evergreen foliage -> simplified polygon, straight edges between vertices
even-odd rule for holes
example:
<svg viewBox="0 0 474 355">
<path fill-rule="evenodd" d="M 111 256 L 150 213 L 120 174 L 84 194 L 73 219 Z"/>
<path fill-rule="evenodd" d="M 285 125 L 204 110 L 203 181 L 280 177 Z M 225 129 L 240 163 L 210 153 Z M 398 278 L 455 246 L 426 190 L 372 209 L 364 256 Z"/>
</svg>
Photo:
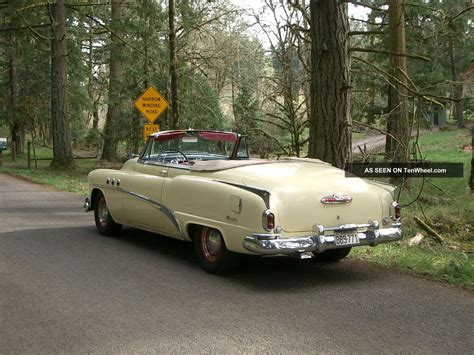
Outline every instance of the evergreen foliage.
<svg viewBox="0 0 474 355">
<path fill-rule="evenodd" d="M 177 68 L 181 128 L 235 129 L 248 136 L 254 153 L 262 156 L 286 154 L 306 156 L 310 116 L 309 87 L 310 79 L 309 1 L 264 0 L 261 12 L 252 14 L 226 1 L 182 0 L 176 2 Z M 138 152 L 143 143 L 142 129 L 146 121 L 134 108 L 133 103 L 148 85 L 153 85 L 170 101 L 168 2 L 148 0 L 127 2 L 117 20 L 111 21 L 111 2 L 107 0 L 88 1 L 74 0 L 66 3 L 67 29 L 69 117 L 72 144 L 76 148 L 92 148 L 99 152 L 107 135 L 103 132 L 108 107 L 120 107 L 119 114 L 113 123 L 112 131 L 117 147 L 116 159 L 120 159 L 128 149 Z M 472 60 L 472 11 L 464 0 L 440 1 L 413 0 L 405 5 L 407 54 L 415 56 L 407 58 L 410 114 L 423 125 L 430 126 L 432 105 L 444 105 L 450 115 L 463 120 L 472 116 L 473 105 L 468 96 L 469 80 L 465 75 Z M 51 28 L 50 5 L 45 1 L 10 0 L 0 4 L 0 14 L 3 24 L 0 34 L 0 135 L 8 137 L 11 143 L 13 134 L 19 139 L 17 148 L 20 153 L 26 136 L 38 144 L 52 146 L 51 95 Z M 387 11 L 386 0 L 367 0 L 370 6 L 367 21 L 351 20 L 351 31 L 372 32 L 365 35 L 351 35 L 350 47 L 362 48 L 367 51 L 351 51 L 351 108 L 354 121 L 385 128 L 388 112 L 388 57 Z M 110 55 L 114 39 L 121 47 L 120 55 L 123 71 L 122 79 L 117 83 L 119 92 L 116 96 L 109 94 L 110 68 Z M 163 130 L 171 128 L 171 113 L 169 108 L 157 121 Z M 12 100 L 10 71 L 12 55 L 15 63 L 15 87 L 19 96 Z"/>
</svg>

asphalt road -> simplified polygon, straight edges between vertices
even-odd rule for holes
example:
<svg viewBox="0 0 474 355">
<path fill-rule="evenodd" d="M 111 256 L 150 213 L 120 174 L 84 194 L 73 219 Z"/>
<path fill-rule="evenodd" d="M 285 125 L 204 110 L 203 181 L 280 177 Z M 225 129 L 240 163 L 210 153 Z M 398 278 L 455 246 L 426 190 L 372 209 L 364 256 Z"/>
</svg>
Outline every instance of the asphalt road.
<svg viewBox="0 0 474 355">
<path fill-rule="evenodd" d="M 336 264 L 299 263 L 291 260 L 273 259 L 248 260 L 236 273 L 225 276 L 213 276 L 202 271 L 195 262 L 191 245 L 126 227 L 119 238 L 102 237 L 95 230 L 92 213 L 83 213 L 81 196 L 57 191 L 0 174 L 0 354 L 113 353 L 296 353 L 448 353 L 465 354 L 474 352 L 474 300 L 473 293 L 348 259 Z"/>
</svg>

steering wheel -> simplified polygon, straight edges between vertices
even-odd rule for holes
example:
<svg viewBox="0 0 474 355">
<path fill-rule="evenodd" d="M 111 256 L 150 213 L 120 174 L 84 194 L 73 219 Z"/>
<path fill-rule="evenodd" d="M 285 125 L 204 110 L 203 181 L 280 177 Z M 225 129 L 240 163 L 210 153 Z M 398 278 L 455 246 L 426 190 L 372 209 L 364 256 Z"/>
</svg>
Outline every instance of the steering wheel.
<svg viewBox="0 0 474 355">
<path fill-rule="evenodd" d="M 189 162 L 188 158 L 187 157 L 184 153 L 179 150 L 175 149 L 167 149 L 163 151 L 159 154 L 173 153 L 174 152 L 179 154 L 184 158 L 183 161 L 184 162 Z M 170 161 L 170 163 L 177 164 L 180 162 L 176 159 L 174 159 Z M 165 158 L 164 156 L 162 160 L 163 162 L 165 161 L 164 158 Z"/>
</svg>

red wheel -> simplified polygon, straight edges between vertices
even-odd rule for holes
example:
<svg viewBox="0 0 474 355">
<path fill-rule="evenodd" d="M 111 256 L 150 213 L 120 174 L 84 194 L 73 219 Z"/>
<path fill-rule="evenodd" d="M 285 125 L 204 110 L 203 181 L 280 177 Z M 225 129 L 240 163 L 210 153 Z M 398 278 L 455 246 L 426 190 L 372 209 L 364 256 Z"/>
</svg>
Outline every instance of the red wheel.
<svg viewBox="0 0 474 355">
<path fill-rule="evenodd" d="M 199 227 L 196 231 L 194 238 L 195 252 L 199 263 L 204 270 L 211 273 L 220 274 L 224 273 L 236 265 L 237 258 L 235 254 L 231 252 L 227 249 L 221 233 L 216 229 L 209 227 Z"/>
<path fill-rule="evenodd" d="M 95 221 L 96 227 L 100 234 L 108 236 L 114 235 L 119 233 L 122 227 L 122 225 L 115 222 L 109 212 L 107 205 L 106 200 L 102 192 L 98 192 L 94 205 L 94 211 Z"/>
<path fill-rule="evenodd" d="M 220 258 L 221 251 L 223 240 L 218 230 L 207 227 L 204 227 L 202 231 L 202 235 L 200 239 L 201 241 L 200 246 L 201 244 L 201 252 L 207 261 L 214 262 Z"/>
</svg>

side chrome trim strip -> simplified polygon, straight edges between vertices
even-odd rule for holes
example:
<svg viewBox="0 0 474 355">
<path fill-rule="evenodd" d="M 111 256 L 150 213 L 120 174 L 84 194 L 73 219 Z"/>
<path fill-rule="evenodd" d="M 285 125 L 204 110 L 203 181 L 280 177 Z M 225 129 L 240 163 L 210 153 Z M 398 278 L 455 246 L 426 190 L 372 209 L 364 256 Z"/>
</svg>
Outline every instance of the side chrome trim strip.
<svg viewBox="0 0 474 355">
<path fill-rule="evenodd" d="M 106 188 L 107 189 L 117 190 L 128 194 L 143 200 L 150 204 L 164 213 L 177 229 L 180 233 L 183 239 L 185 239 L 185 235 L 183 229 L 180 224 L 179 221 L 172 210 L 167 207 L 163 204 L 146 196 L 118 187 L 114 187 L 105 185 L 94 185 L 94 187 Z"/>
<path fill-rule="evenodd" d="M 149 203 L 154 207 L 158 209 L 164 213 L 177 229 L 184 238 L 184 233 L 178 220 L 173 211 L 167 207 L 163 204 L 146 196 L 127 190 L 123 189 L 122 191 L 136 197 L 141 199 Z"/>
<path fill-rule="evenodd" d="M 219 180 L 214 180 L 214 181 L 232 186 L 251 192 L 261 197 L 265 204 L 267 209 L 270 209 L 270 198 L 271 194 L 267 191 L 259 188 L 238 184 L 228 182 Z"/>
</svg>

